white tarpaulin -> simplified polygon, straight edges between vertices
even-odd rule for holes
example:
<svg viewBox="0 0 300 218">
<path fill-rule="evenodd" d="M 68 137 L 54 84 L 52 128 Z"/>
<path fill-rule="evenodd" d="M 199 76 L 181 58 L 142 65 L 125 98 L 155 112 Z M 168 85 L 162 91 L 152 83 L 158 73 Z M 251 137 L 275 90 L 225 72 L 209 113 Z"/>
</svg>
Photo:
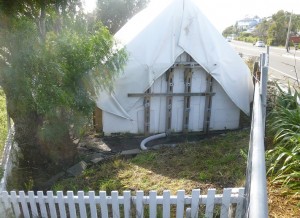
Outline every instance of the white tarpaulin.
<svg viewBox="0 0 300 218">
<path fill-rule="evenodd" d="M 98 107 L 105 111 L 131 120 L 129 113 L 134 107 L 137 99 L 128 97 L 128 93 L 144 93 L 154 82 L 158 78 L 169 68 L 173 65 L 177 57 L 185 51 L 208 72 L 214 77 L 235 104 L 245 113 L 249 115 L 253 92 L 253 85 L 249 69 L 243 61 L 222 36 L 213 26 L 194 3 L 190 0 L 174 0 L 162 4 L 160 8 L 154 7 L 149 7 L 138 14 L 129 21 L 115 36 L 116 40 L 125 47 L 129 55 L 129 59 L 123 73 L 116 80 L 114 86 L 114 92 L 110 93 L 100 92 L 96 103 Z"/>
</svg>

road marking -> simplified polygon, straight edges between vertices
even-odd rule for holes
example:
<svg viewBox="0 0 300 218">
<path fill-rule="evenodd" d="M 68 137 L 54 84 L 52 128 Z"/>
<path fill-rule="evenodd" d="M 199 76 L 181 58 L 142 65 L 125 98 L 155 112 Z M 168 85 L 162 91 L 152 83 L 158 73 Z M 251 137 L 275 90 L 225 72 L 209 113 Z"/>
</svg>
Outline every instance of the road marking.
<svg viewBox="0 0 300 218">
<path fill-rule="evenodd" d="M 269 67 L 269 68 L 284 75 L 285 76 L 297 81 L 297 78 L 293 77 L 290 75 L 285 73 L 270 66 Z"/>
<path fill-rule="evenodd" d="M 293 54 L 289 55 L 287 54 L 283 54 L 282 56 L 287 58 L 300 60 L 300 57 L 294 56 Z"/>
</svg>

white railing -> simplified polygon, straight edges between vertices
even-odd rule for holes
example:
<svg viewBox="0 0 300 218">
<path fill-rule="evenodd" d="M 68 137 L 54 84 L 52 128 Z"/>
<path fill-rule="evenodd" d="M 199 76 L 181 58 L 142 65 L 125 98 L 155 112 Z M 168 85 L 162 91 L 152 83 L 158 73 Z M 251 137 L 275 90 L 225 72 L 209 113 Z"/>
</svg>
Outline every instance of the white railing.
<svg viewBox="0 0 300 218">
<path fill-rule="evenodd" d="M 4 147 L 3 152 L 1 158 L 0 165 L 3 171 L 3 175 L 1 179 L 0 177 L 0 192 L 6 190 L 7 177 L 10 175 L 12 168 L 12 159 L 11 152 L 13 141 L 14 131 L 14 127 L 11 127 L 8 132 L 6 141 Z"/>
<path fill-rule="evenodd" d="M 267 102 L 267 93 L 268 67 L 267 65 L 268 61 L 268 57 L 265 53 L 261 56 L 260 73 L 261 71 L 260 81 L 256 81 L 255 88 L 253 107 L 251 129 L 249 147 L 247 169 L 246 184 L 245 188 L 244 217 L 255 218 L 268 218 L 267 186 L 266 177 L 265 152 L 264 140 L 265 132 L 266 106 Z"/>
<path fill-rule="evenodd" d="M 97 196 L 94 191 L 90 191 L 86 194 L 82 191 L 78 191 L 76 196 L 72 191 L 68 191 L 66 196 L 59 190 L 55 196 L 52 191 L 48 191 L 45 195 L 42 191 L 38 191 L 36 195 L 32 190 L 27 193 L 21 190 L 18 194 L 14 191 L 1 193 L 1 202 L 6 210 L 7 216 L 18 217 L 48 217 L 55 218 L 59 217 L 64 218 L 68 217 L 72 218 L 82 217 L 80 218 L 90 217 L 94 218 L 99 217 L 105 218 L 112 217 L 116 218 L 121 217 L 127 218 L 132 217 L 149 217 L 153 218 L 160 217 L 202 217 L 202 215 L 206 217 L 212 217 L 217 213 L 222 218 L 234 217 L 238 218 L 242 218 L 244 195 L 244 188 L 225 188 L 222 194 L 216 194 L 216 189 L 209 189 L 207 195 L 200 195 L 200 189 L 193 190 L 191 195 L 185 195 L 185 191 L 181 190 L 177 192 L 177 195 L 171 195 L 169 191 L 164 191 L 162 196 L 158 196 L 156 191 L 150 191 L 149 195 L 145 196 L 143 191 L 137 191 L 136 196 L 132 196 L 130 191 L 124 191 L 121 197 L 117 191 L 112 191 L 111 196 L 107 196 L 105 191 L 100 191 Z"/>
</svg>

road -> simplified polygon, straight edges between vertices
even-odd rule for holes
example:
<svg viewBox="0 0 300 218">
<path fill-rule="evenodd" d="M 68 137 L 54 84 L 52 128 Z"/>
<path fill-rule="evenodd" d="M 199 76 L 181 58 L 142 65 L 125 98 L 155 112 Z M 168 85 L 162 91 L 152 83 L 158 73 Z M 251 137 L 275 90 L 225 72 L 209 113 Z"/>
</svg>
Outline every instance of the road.
<svg viewBox="0 0 300 218">
<path fill-rule="evenodd" d="M 293 47 L 288 54 L 284 48 L 270 47 L 269 50 L 269 73 L 270 77 L 281 80 L 288 80 L 293 83 L 295 83 L 295 81 L 298 77 L 300 79 L 300 50 L 295 51 Z M 243 54 L 243 56 L 254 56 L 258 57 L 262 52 L 267 52 L 267 48 L 259 48 L 254 46 L 250 43 L 247 43 L 233 40 L 232 42 L 229 42 L 236 51 Z"/>
</svg>

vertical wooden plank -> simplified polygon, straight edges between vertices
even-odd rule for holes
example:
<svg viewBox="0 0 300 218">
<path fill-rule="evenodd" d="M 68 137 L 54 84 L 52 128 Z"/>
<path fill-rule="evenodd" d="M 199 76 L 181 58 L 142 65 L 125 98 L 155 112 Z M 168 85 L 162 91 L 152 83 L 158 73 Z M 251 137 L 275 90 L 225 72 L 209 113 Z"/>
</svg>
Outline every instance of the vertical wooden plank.
<svg viewBox="0 0 300 218">
<path fill-rule="evenodd" d="M 119 195 L 118 197 L 118 191 L 113 191 L 111 192 L 112 202 L 112 206 L 113 218 L 119 218 L 120 216 L 119 204 L 118 199 Z"/>
<path fill-rule="evenodd" d="M 215 205 L 214 202 L 215 197 L 216 189 L 208 189 L 207 198 L 205 212 L 205 217 L 207 218 L 211 218 L 213 217 L 214 205 Z"/>
<path fill-rule="evenodd" d="M 170 132 L 171 131 L 172 121 L 172 108 L 173 100 L 172 96 L 167 96 L 166 99 L 166 132 Z M 166 74 L 167 86 L 167 93 L 173 93 L 174 81 L 174 73 L 173 69 L 169 69 Z"/>
<path fill-rule="evenodd" d="M 185 191 L 183 190 L 178 190 L 177 193 L 177 199 L 176 214 L 176 218 L 179 218 L 184 217 L 184 203 Z"/>
<path fill-rule="evenodd" d="M 168 190 L 164 190 L 163 193 L 163 218 L 169 218 L 170 216 L 170 191 Z"/>
<path fill-rule="evenodd" d="M 238 198 L 238 202 L 236 208 L 236 212 L 235 217 L 238 218 L 242 218 L 243 210 L 244 194 L 245 189 L 243 188 L 239 188 Z"/>
<path fill-rule="evenodd" d="M 30 204 L 31 212 L 33 217 L 37 217 L 39 216 L 36 205 L 34 193 L 33 191 L 28 191 L 28 199 Z"/>
<path fill-rule="evenodd" d="M 50 213 L 50 217 L 53 218 L 57 218 L 57 214 L 55 205 L 55 201 L 53 196 L 53 192 L 51 191 L 47 191 L 47 196 L 48 202 Z"/>
<path fill-rule="evenodd" d="M 136 216 L 137 218 L 144 217 L 144 209 L 143 202 L 144 192 L 142 191 L 137 191 L 136 194 Z"/>
<path fill-rule="evenodd" d="M 148 96 L 149 97 L 144 97 L 144 134 L 147 135 L 150 133 L 150 124 L 151 126 L 150 121 L 150 99 L 152 99 Z M 150 88 L 144 93 L 151 93 L 151 88 Z"/>
<path fill-rule="evenodd" d="M 212 100 L 212 96 L 210 95 L 206 95 L 205 101 L 204 116 L 203 130 L 206 134 L 207 133 L 209 132 L 210 122 L 211 114 Z M 207 76 L 206 81 L 207 79 L 206 86 L 206 91 L 207 93 L 211 93 L 213 90 L 213 77 L 209 74 L 207 72 Z"/>
<path fill-rule="evenodd" d="M 225 188 L 223 191 L 222 203 L 221 208 L 221 213 L 220 218 L 228 218 L 228 214 L 230 205 L 231 193 L 231 188 Z"/>
<path fill-rule="evenodd" d="M 2 216 L 5 216 L 9 214 L 13 215 L 12 210 L 12 209 L 9 199 L 8 192 L 6 191 L 2 191 L 0 195 L 0 199 L 1 203 L 0 208 L 1 206 L 0 211 L 3 213 Z"/>
<path fill-rule="evenodd" d="M 99 193 L 100 197 L 100 201 L 101 213 L 101 217 L 104 218 L 108 218 L 108 211 L 107 202 L 106 191 L 100 191 Z"/>
<path fill-rule="evenodd" d="M 192 191 L 192 195 L 191 210 L 191 217 L 198 217 L 198 211 L 200 199 L 200 189 L 195 189 L 193 190 Z"/>
<path fill-rule="evenodd" d="M 73 191 L 67 191 L 67 197 L 69 212 L 69 214 L 71 218 L 75 218 L 77 217 L 75 204 L 74 200 L 74 196 Z"/>
<path fill-rule="evenodd" d="M 189 123 L 190 105 L 191 97 L 189 96 L 184 96 L 183 116 L 183 126 L 182 128 L 184 133 L 187 133 L 188 131 Z M 190 93 L 191 91 L 192 76 L 192 72 L 191 69 L 186 69 L 184 72 L 184 80 L 185 88 L 184 93 Z M 191 57 L 187 58 L 190 59 L 190 58 Z"/>
<path fill-rule="evenodd" d="M 103 130 L 103 125 L 102 114 L 102 110 L 97 107 L 96 107 L 94 111 L 94 120 L 93 118 L 94 123 L 94 127 L 97 133 L 98 132 L 102 132 Z"/>
<path fill-rule="evenodd" d="M 21 215 L 20 207 L 19 202 L 17 198 L 17 195 L 15 191 L 11 191 L 10 193 L 11 197 L 11 201 L 13 206 L 14 213 L 16 217 L 20 217 Z"/>
<path fill-rule="evenodd" d="M 78 198 L 79 210 L 80 214 L 80 218 L 87 218 L 86 207 L 84 197 L 84 193 L 83 191 L 79 191 L 77 192 Z"/>
<path fill-rule="evenodd" d="M 57 197 L 59 208 L 59 214 L 60 212 L 59 216 L 60 215 L 59 217 L 64 218 L 66 218 L 66 212 L 65 205 L 64 196 L 62 191 L 57 191 Z"/>
<path fill-rule="evenodd" d="M 149 204 L 150 216 L 148 217 L 152 218 L 156 218 L 157 216 L 157 192 L 155 191 L 150 191 L 149 194 Z"/>
<path fill-rule="evenodd" d="M 191 218 L 191 208 L 187 208 L 186 211 L 186 218 Z"/>
<path fill-rule="evenodd" d="M 30 216 L 28 205 L 26 200 L 26 196 L 24 191 L 20 191 L 19 194 L 19 200 L 21 204 L 24 217 L 25 218 L 29 217 L 27 218 L 31 217 Z"/>
<path fill-rule="evenodd" d="M 130 191 L 125 191 L 123 192 L 124 200 L 124 218 L 130 218 L 131 208 L 131 195 Z"/>
<path fill-rule="evenodd" d="M 47 218 L 48 217 L 46 208 L 44 196 L 42 191 L 38 191 L 37 193 L 38 197 L 38 201 L 41 213 L 41 215 L 43 218 Z"/>
<path fill-rule="evenodd" d="M 93 191 L 89 191 L 89 198 L 90 212 L 91 218 L 98 218 L 96 206 L 95 197 L 95 192 Z"/>
</svg>

